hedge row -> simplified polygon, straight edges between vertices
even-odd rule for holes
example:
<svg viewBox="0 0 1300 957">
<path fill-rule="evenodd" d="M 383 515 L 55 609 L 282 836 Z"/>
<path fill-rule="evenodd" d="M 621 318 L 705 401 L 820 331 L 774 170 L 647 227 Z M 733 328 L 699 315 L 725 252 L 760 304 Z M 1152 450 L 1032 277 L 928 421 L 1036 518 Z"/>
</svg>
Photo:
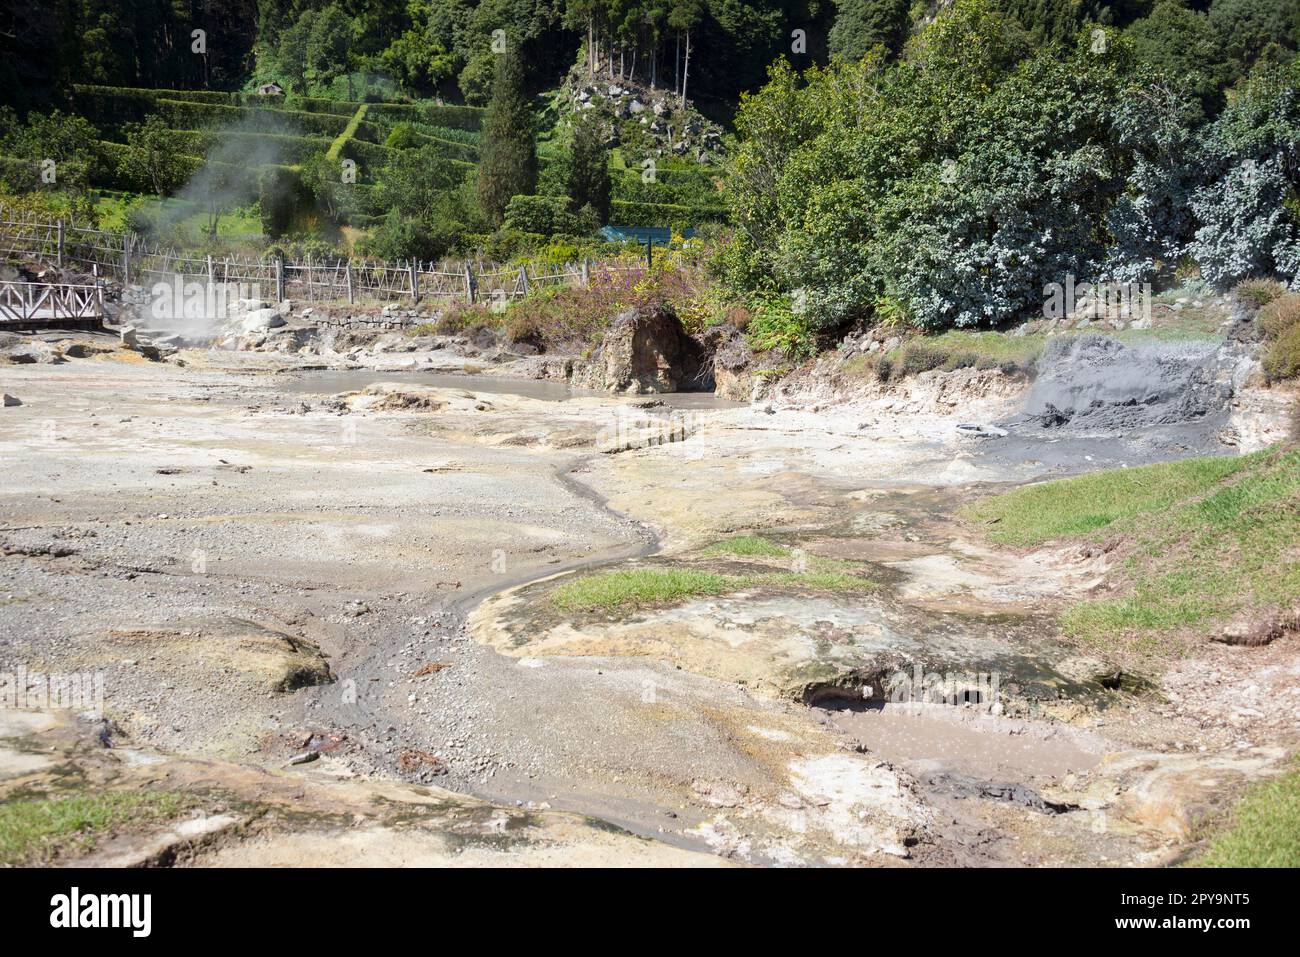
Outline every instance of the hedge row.
<svg viewBox="0 0 1300 957">
<path fill-rule="evenodd" d="M 397 156 L 400 151 L 365 141 L 354 139 L 349 139 L 342 144 L 340 152 L 341 157 L 354 160 L 360 168 L 363 178 L 371 181 L 376 178 L 375 174 L 386 166 Z"/>
<path fill-rule="evenodd" d="M 472 131 L 481 130 L 485 109 L 476 107 L 418 103 L 416 104 L 375 104 L 370 106 L 367 112 L 368 119 L 389 122 L 418 121 L 432 125 Z"/>
<path fill-rule="evenodd" d="M 286 120 L 305 135 L 336 137 L 348 126 L 349 116 L 310 112 L 265 106 L 244 106 L 161 95 L 172 92 L 103 87 L 76 87 L 76 101 L 77 109 L 98 124 L 116 125 L 127 122 L 141 122 L 150 114 L 159 113 L 176 129 L 189 129 L 210 125 L 234 126 L 244 124 L 274 132 L 283 132 Z M 376 137 L 380 130 L 376 127 L 372 132 Z"/>
<path fill-rule="evenodd" d="M 612 176 L 612 199 L 634 203 L 713 207 L 721 205 L 721 197 L 713 183 L 705 178 L 696 176 L 667 178 L 659 171 L 654 182 L 643 182 L 641 173 L 631 171 Z"/>
<path fill-rule="evenodd" d="M 312 154 L 326 152 L 333 141 L 324 137 L 307 137 L 267 132 L 184 130 L 170 130 L 178 152 L 205 156 L 213 147 L 229 143 L 237 144 L 253 155 L 267 149 L 273 150 L 279 162 L 286 164 L 297 164 Z"/>
<path fill-rule="evenodd" d="M 480 157 L 479 150 L 473 146 L 425 134 L 417 131 L 413 131 L 416 140 L 421 146 L 432 148 L 436 155 L 477 165 Z"/>
<path fill-rule="evenodd" d="M 157 103 L 159 111 L 172 127 L 188 130 L 197 126 L 216 125 L 227 127 L 241 125 L 251 129 L 265 130 L 269 132 L 285 132 L 286 122 L 303 135 L 337 137 L 347 128 L 349 119 L 342 116 L 286 110 L 226 106 L 165 99 L 159 99 Z"/>
<path fill-rule="evenodd" d="M 726 220 L 726 208 L 721 206 L 691 206 L 675 204 L 635 202 L 612 200 L 609 224 L 624 227 L 658 227 L 693 228 L 707 223 L 722 222 Z"/>
<path fill-rule="evenodd" d="M 119 87 L 89 84 L 76 84 L 73 88 L 78 99 L 102 96 L 152 102 L 162 99 L 187 101 L 230 106 L 243 106 L 348 116 L 353 115 L 361 103 L 314 97 L 291 95 L 284 97 L 264 96 L 254 93 L 202 90 L 176 90 L 160 88 Z"/>
</svg>

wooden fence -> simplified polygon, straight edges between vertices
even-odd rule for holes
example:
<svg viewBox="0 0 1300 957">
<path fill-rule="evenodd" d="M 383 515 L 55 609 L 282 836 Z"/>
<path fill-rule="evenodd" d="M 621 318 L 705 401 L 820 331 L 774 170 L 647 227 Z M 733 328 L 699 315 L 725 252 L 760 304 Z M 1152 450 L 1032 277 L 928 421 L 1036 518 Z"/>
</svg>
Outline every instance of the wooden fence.
<svg viewBox="0 0 1300 957">
<path fill-rule="evenodd" d="M 185 281 L 258 286 L 265 298 L 286 299 L 315 302 L 443 304 L 508 301 L 523 298 L 533 291 L 552 286 L 587 286 L 595 275 L 641 270 L 657 254 L 648 246 L 645 259 L 593 263 L 587 260 L 554 267 L 503 267 L 481 261 L 392 263 L 354 259 L 289 261 L 274 259 L 188 253 L 149 243 L 132 233 L 95 230 L 64 223 L 26 223 L 0 208 L 0 257 L 83 268 L 99 277 L 116 279 L 124 284 L 150 285 L 179 275 Z"/>
</svg>

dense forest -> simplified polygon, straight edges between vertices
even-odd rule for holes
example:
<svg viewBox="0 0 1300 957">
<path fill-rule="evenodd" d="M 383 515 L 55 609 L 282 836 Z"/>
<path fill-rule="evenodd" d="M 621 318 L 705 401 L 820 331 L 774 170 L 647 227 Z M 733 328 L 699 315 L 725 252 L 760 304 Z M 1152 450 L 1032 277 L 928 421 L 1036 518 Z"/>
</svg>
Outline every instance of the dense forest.
<svg viewBox="0 0 1300 957">
<path fill-rule="evenodd" d="M 756 315 L 763 341 L 799 355 L 855 322 L 898 320 L 929 328 L 1001 325 L 1035 309 L 1044 284 L 1071 275 L 1165 284 L 1192 275 L 1220 287 L 1260 274 L 1300 282 L 1300 5 L 1293 0 L 648 0 L 53 0 L 16 0 L 4 10 L 0 175 L 10 203 L 35 196 L 155 234 L 199 218 L 199 238 L 216 243 L 237 224 L 269 241 L 398 258 L 477 252 L 500 258 L 570 256 L 600 247 L 599 227 L 669 227 L 708 245 L 709 309 L 720 316 L 738 301 Z"/>
</svg>

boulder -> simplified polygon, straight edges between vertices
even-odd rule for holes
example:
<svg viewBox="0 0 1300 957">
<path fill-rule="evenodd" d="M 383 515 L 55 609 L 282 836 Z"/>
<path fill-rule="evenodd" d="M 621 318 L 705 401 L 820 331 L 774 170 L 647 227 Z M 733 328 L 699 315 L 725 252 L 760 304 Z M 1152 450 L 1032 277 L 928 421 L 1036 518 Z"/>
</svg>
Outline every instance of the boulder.
<svg viewBox="0 0 1300 957">
<path fill-rule="evenodd" d="M 277 308 L 264 308 L 249 312 L 240 322 L 241 330 L 247 334 L 262 332 L 285 325 L 285 319 Z"/>
<path fill-rule="evenodd" d="M 0 403 L 5 407 L 21 406 L 23 404 L 21 400 L 11 394 L 5 393 L 0 393 Z"/>
<path fill-rule="evenodd" d="M 687 335 L 674 311 L 668 306 L 630 309 L 619 314 L 607 330 L 601 344 L 589 363 L 575 375 L 574 385 L 619 393 L 637 394 L 670 392 L 710 387 L 712 377 L 701 344 Z"/>
<path fill-rule="evenodd" d="M 711 359 L 715 394 L 722 398 L 740 401 L 748 401 L 753 393 L 754 379 L 752 364 L 753 359 L 752 352 L 742 332 L 733 325 L 725 323 L 709 328 L 701 338 L 704 346 Z"/>
</svg>

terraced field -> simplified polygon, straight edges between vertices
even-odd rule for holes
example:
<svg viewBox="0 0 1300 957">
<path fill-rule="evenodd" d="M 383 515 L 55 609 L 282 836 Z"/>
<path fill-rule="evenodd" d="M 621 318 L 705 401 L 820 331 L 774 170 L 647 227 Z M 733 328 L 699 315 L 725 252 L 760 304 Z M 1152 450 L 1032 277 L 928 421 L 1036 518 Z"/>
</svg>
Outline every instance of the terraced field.
<svg viewBox="0 0 1300 957">
<path fill-rule="evenodd" d="M 358 209 L 349 217 L 355 226 L 369 226 L 383 213 L 372 194 L 381 170 L 409 148 L 429 149 L 469 175 L 479 163 L 479 136 L 485 109 L 432 102 L 400 103 L 367 103 L 307 97 L 280 98 L 221 91 L 151 89 L 80 85 L 75 87 L 74 107 L 100 130 L 102 160 L 92 172 L 93 185 L 108 191 L 151 192 L 150 184 L 141 182 L 133 171 L 136 148 L 128 143 L 127 126 L 160 115 L 175 143 L 184 182 L 206 165 L 218 176 L 233 178 L 254 170 L 253 182 L 269 170 L 296 179 L 304 163 L 316 156 L 356 162 Z M 720 196 L 721 170 L 678 158 L 663 159 L 651 177 L 635 161 L 616 150 L 612 157 L 612 225 L 692 227 L 725 218 Z M 542 169 L 561 160 L 561 152 L 543 133 L 538 152 Z M 1 158 L 5 162 L 22 164 L 17 158 Z"/>
</svg>

